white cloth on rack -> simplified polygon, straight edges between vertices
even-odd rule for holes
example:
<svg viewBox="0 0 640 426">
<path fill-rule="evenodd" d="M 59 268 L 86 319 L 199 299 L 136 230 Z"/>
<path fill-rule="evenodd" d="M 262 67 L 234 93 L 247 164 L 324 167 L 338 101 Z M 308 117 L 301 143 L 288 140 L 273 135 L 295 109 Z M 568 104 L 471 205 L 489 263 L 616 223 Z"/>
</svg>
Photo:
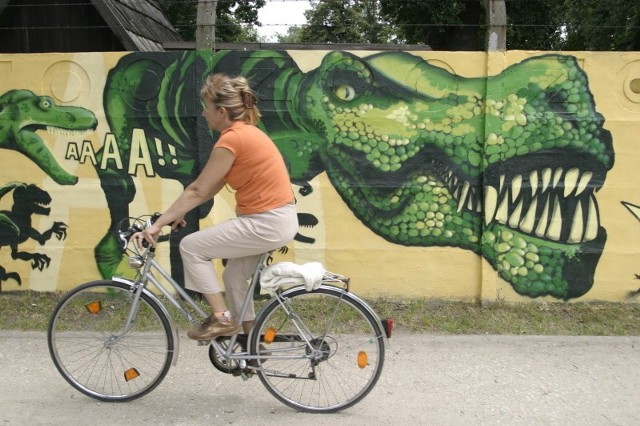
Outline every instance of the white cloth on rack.
<svg viewBox="0 0 640 426">
<path fill-rule="evenodd" d="M 318 262 L 309 262 L 301 265 L 290 262 L 279 262 L 266 267 L 261 274 L 260 282 L 262 287 L 269 290 L 276 290 L 280 288 L 298 285 L 303 285 L 308 292 L 318 288 L 321 284 L 326 271 L 322 264 Z"/>
</svg>

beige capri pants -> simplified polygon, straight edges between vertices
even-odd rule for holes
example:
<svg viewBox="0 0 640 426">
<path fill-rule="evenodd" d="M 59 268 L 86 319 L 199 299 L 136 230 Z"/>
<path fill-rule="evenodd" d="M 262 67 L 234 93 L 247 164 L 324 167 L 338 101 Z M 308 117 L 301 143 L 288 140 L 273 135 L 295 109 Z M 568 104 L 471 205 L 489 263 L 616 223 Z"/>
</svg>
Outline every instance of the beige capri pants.
<svg viewBox="0 0 640 426">
<path fill-rule="evenodd" d="M 238 317 L 248 290 L 248 280 L 253 272 L 261 254 L 281 247 L 292 241 L 298 229 L 297 211 L 294 204 L 287 205 L 257 214 L 242 215 L 205 229 L 190 234 L 181 240 L 180 251 L 184 269 L 185 287 L 204 294 L 214 294 L 222 291 L 213 263 L 211 259 L 228 259 L 223 274 L 223 278 L 229 310 L 234 318 Z M 252 302 L 242 321 L 252 321 L 255 317 L 254 307 Z"/>
</svg>

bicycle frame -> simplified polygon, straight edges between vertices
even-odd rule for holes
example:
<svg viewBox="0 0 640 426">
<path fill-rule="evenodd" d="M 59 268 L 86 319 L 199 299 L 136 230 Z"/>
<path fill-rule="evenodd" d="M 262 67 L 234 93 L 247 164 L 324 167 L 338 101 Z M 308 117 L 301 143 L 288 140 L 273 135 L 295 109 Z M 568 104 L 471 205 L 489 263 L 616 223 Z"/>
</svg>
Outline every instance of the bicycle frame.
<svg viewBox="0 0 640 426">
<path fill-rule="evenodd" d="M 208 316 L 188 294 L 155 259 L 156 246 L 152 246 L 144 253 L 130 257 L 130 263 L 142 262 L 142 270 L 138 279 L 134 281 L 121 277 L 113 276 L 112 280 L 124 283 L 132 287 L 133 295 L 132 305 L 122 333 L 113 340 L 118 340 L 128 332 L 136 316 L 141 293 L 144 292 L 160 306 L 169 321 L 176 346 L 172 365 L 177 365 L 179 341 L 178 334 L 173 319 L 164 305 L 153 292 L 147 288 L 149 281 L 191 324 L 196 325 Z M 250 282 L 247 293 L 240 312 L 239 318 L 243 318 L 252 302 L 253 295 L 267 261 L 271 255 L 272 251 L 261 254 Z M 214 339 L 211 344 L 219 355 L 226 359 L 237 359 L 248 360 L 268 357 L 249 356 L 245 353 L 233 354 L 233 348 L 238 338 L 237 334 L 230 338 L 230 342 L 226 349 Z M 183 300 L 201 316 L 199 320 L 193 317 L 189 311 L 172 295 L 170 290 L 154 275 L 154 271 L 158 273 Z"/>
</svg>

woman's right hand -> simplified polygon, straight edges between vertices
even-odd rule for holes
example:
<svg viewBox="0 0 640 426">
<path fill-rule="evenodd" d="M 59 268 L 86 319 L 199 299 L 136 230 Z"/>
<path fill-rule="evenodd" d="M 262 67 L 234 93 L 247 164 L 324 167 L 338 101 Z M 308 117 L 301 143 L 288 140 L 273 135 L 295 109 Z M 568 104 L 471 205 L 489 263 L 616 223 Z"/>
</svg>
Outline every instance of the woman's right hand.
<svg viewBox="0 0 640 426">
<path fill-rule="evenodd" d="M 149 227 L 143 231 L 135 233 L 132 237 L 135 243 L 138 248 L 145 248 L 145 241 L 149 245 L 153 246 L 157 243 L 157 239 L 161 232 L 161 228 L 154 224 Z"/>
</svg>

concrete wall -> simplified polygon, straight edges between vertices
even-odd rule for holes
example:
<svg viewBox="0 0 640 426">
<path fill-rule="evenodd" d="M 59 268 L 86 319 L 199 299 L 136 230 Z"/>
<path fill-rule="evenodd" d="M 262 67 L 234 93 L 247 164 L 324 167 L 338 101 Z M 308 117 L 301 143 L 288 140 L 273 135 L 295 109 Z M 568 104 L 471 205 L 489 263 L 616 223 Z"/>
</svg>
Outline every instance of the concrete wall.
<svg viewBox="0 0 640 426">
<path fill-rule="evenodd" d="M 278 146 L 289 165 L 301 223 L 300 231 L 286 255 L 278 254 L 275 261 L 322 261 L 328 269 L 351 276 L 354 290 L 362 295 L 522 301 L 593 300 L 625 301 L 629 292 L 637 289 L 640 198 L 636 173 L 640 158 L 636 141 L 640 132 L 640 54 L 612 52 L 433 52 L 231 51 L 214 54 L 189 52 L 0 55 L 0 281 L 2 290 L 64 291 L 90 279 L 130 273 L 111 231 L 121 218 L 165 210 L 202 167 L 217 136 L 208 133 L 201 118 L 198 90 L 204 76 L 213 71 L 247 75 L 259 95 L 262 125 Z M 190 217 L 188 233 L 233 215 L 233 194 L 226 190 Z M 179 236 L 160 250 L 160 260 L 180 278 Z"/>
</svg>

